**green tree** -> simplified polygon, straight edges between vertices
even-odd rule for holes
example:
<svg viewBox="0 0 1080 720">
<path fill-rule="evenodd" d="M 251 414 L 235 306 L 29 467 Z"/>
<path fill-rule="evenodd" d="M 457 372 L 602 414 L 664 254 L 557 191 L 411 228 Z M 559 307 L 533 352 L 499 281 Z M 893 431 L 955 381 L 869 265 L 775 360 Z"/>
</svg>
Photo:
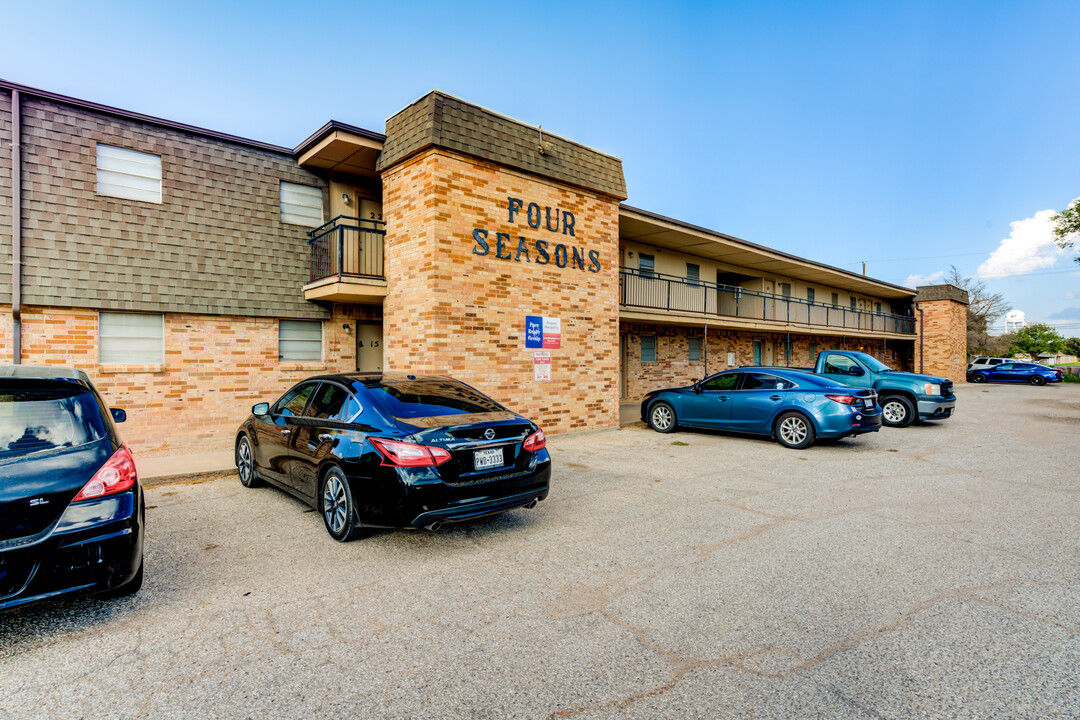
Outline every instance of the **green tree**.
<svg viewBox="0 0 1080 720">
<path fill-rule="evenodd" d="M 1057 244 L 1064 249 L 1072 247 L 1080 233 L 1080 198 L 1077 198 L 1064 210 L 1054 215 L 1051 219 L 1054 223 L 1053 233 Z M 1080 255 L 1074 260 L 1080 264 Z"/>
<path fill-rule="evenodd" d="M 1080 337 L 1071 337 L 1066 339 L 1065 340 L 1063 346 L 1065 352 L 1074 356 L 1080 357 Z"/>
<path fill-rule="evenodd" d="M 1059 352 L 1063 349 L 1065 340 L 1061 334 L 1051 326 L 1041 323 L 1033 323 L 1027 325 L 1017 332 L 1011 350 L 1015 353 L 1020 352 L 1030 354 L 1033 360 L 1037 354 L 1045 352 Z"/>
</svg>

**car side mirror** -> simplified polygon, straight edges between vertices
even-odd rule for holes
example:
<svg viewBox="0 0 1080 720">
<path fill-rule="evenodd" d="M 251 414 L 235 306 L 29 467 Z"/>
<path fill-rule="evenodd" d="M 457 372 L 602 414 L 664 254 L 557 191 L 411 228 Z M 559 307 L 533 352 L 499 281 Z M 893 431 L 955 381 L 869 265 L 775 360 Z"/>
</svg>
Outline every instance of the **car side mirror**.
<svg viewBox="0 0 1080 720">
<path fill-rule="evenodd" d="M 112 418 L 115 423 L 122 423 L 126 421 L 126 412 L 122 409 L 114 408 L 110 410 Z"/>
<path fill-rule="evenodd" d="M 263 402 L 257 404 L 252 407 L 252 413 L 257 417 L 263 417 L 269 414 L 269 403 Z"/>
<path fill-rule="evenodd" d="M 857 376 L 861 376 L 865 374 L 862 368 L 857 367 L 853 367 L 848 370 L 850 375 Z"/>
</svg>

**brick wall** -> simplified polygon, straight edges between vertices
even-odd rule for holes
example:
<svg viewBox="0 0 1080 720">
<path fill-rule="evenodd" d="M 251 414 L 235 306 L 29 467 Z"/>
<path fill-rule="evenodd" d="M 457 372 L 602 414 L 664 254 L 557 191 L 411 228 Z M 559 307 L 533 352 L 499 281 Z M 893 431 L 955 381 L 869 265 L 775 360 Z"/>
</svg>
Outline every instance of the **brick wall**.
<svg viewBox="0 0 1080 720">
<path fill-rule="evenodd" d="M 278 320 L 273 318 L 165 313 L 165 362 L 160 365 L 98 366 L 98 311 L 78 308 L 25 307 L 23 311 L 23 363 L 29 365 L 65 365 L 85 370 L 110 406 L 121 407 L 128 412 L 128 421 L 120 427 L 122 436 L 133 447 L 173 445 L 206 438 L 230 439 L 255 402 L 273 401 L 293 383 L 316 373 L 355 370 L 355 338 L 341 326 L 358 318 L 359 311 L 336 307 L 331 320 L 323 323 L 323 363 L 282 363 L 278 361 Z M 0 363 L 11 363 L 11 306 L 0 307 Z"/>
<path fill-rule="evenodd" d="M 389 287 L 384 305 L 385 361 L 388 369 L 450 374 L 475 386 L 553 432 L 616 426 L 618 422 L 618 201 L 613 198 L 508 169 L 433 147 L 383 173 L 383 207 L 387 225 L 385 258 Z M 543 315 L 562 319 L 562 348 L 552 350 L 551 382 L 534 382 L 533 351 L 525 349 L 525 315 Z M 507 197 L 574 213 L 575 236 L 528 227 L 524 212 L 511 224 L 508 219 Z M 598 253 L 601 272 L 537 263 L 536 240 L 567 244 Z M 496 232 L 509 232 L 514 255 L 521 236 L 533 247 L 528 262 L 496 258 Z M 474 228 L 488 230 L 489 254 L 475 254 Z"/>
<path fill-rule="evenodd" d="M 922 353 L 922 372 L 948 378 L 956 382 L 964 381 L 966 376 L 967 349 L 966 340 L 966 305 L 949 299 L 918 302 L 922 313 L 922 328 L 918 327 L 920 313 L 916 311 L 917 332 L 914 357 L 917 372 L 920 359 L 920 348 Z"/>
<path fill-rule="evenodd" d="M 0 301 L 11 302 L 11 292 L 12 226 L 12 178 L 11 155 L 12 140 L 11 109 L 11 94 L 0 89 Z"/>
<path fill-rule="evenodd" d="M 306 228 L 280 222 L 279 183 L 283 180 L 321 187 L 324 181 L 298 166 L 291 156 L 24 96 L 22 107 L 24 211 L 23 302 L 31 305 L 322 319 L 329 317 L 326 309 L 304 300 L 300 290 L 310 277 Z M 96 192 L 97 142 L 161 156 L 163 197 L 160 204 L 100 196 Z M 10 207 L 10 169 L 0 169 L 0 206 Z M 10 94 L 0 95 L 0 134 L 10 123 Z M 11 302 L 6 277 L 0 284 L 7 292 L 2 299 Z M 10 245 L 10 225 L 3 233 L 5 245 Z M 0 210 L 0 230 L 4 229 L 5 218 Z"/>
<path fill-rule="evenodd" d="M 639 401 L 647 392 L 663 388 L 689 385 L 695 380 L 726 369 L 754 365 L 753 342 L 759 340 L 772 347 L 773 366 L 783 367 L 786 335 L 709 329 L 707 351 L 702 361 L 689 361 L 689 338 L 703 336 L 702 328 L 624 323 L 621 328 L 625 370 L 625 400 Z M 825 336 L 792 335 L 790 367 L 809 367 L 814 364 L 810 358 L 810 345 L 815 344 L 817 354 L 830 349 L 845 349 L 866 352 L 896 369 L 906 369 L 911 344 L 893 343 L 887 345 L 880 340 L 858 339 L 849 338 L 845 343 L 841 337 Z M 641 361 L 640 338 L 643 334 L 656 335 L 656 362 Z M 728 353 L 734 353 L 733 363 L 728 363 Z"/>
</svg>

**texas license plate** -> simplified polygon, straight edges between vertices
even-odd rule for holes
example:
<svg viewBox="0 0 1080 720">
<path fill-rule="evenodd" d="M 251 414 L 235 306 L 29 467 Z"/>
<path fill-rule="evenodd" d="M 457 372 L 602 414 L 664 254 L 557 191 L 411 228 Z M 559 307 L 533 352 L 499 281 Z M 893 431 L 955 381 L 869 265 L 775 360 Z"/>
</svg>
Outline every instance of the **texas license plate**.
<svg viewBox="0 0 1080 720">
<path fill-rule="evenodd" d="M 504 457 L 503 448 L 497 448 L 483 449 L 474 451 L 474 468 L 477 470 L 494 467 L 498 467 L 504 464 Z"/>
</svg>

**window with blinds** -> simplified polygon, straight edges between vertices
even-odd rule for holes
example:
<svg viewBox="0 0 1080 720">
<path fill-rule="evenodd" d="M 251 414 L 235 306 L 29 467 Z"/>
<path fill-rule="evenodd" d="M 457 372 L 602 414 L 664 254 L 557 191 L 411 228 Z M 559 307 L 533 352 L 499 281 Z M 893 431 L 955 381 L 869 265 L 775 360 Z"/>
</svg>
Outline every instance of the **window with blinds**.
<svg viewBox="0 0 1080 720">
<path fill-rule="evenodd" d="M 689 340 L 689 354 L 688 361 L 695 362 L 701 361 L 702 355 L 702 338 L 692 337 Z"/>
<path fill-rule="evenodd" d="M 279 360 L 289 362 L 318 362 L 322 360 L 322 323 L 318 321 L 279 320 Z"/>
<path fill-rule="evenodd" d="M 156 203 L 162 203 L 162 168 L 160 156 L 102 144 L 97 144 L 97 194 L 107 196 Z"/>
<path fill-rule="evenodd" d="M 163 314 L 109 312 L 101 311 L 98 317 L 98 364 L 105 365 L 147 364 L 162 364 L 164 360 L 164 331 Z"/>
<path fill-rule="evenodd" d="M 656 362 L 656 341 L 657 339 L 655 335 L 642 335 L 640 338 L 640 358 L 642 362 Z"/>
<path fill-rule="evenodd" d="M 321 188 L 283 181 L 280 181 L 280 206 L 281 222 L 311 227 L 317 227 L 323 223 L 323 193 Z"/>
</svg>

